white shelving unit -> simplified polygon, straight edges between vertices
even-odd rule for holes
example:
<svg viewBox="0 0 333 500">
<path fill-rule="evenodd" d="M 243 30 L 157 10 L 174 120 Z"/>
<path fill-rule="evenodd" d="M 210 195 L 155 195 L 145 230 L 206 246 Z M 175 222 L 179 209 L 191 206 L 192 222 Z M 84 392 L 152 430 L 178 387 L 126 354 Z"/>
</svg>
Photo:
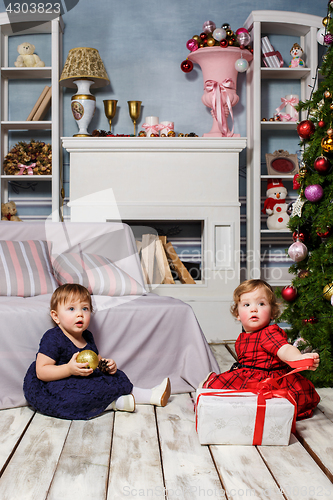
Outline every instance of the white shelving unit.
<svg viewBox="0 0 333 500">
<path fill-rule="evenodd" d="M 300 80 L 300 101 L 310 98 L 311 88 L 314 84 L 318 62 L 318 43 L 316 37 L 318 29 L 323 26 L 321 17 L 306 14 L 282 11 L 264 11 L 253 11 L 243 25 L 250 31 L 253 44 L 253 60 L 247 72 L 247 135 L 248 139 L 247 148 L 247 250 L 248 254 L 247 271 L 249 279 L 263 277 L 261 268 L 262 256 L 262 244 L 266 239 L 275 240 L 280 235 L 286 236 L 290 235 L 290 244 L 292 241 L 290 231 L 275 231 L 261 228 L 261 209 L 262 183 L 275 176 L 262 175 L 261 166 L 265 159 L 264 154 L 274 151 L 262 151 L 262 133 L 273 133 L 284 130 L 298 138 L 296 130 L 297 122 L 278 122 L 262 121 L 262 80 Z M 288 68 L 290 67 L 275 68 L 263 67 L 261 47 L 261 37 L 271 35 L 289 35 L 299 37 L 299 43 L 306 55 L 306 67 Z M 289 281 L 277 280 L 270 280 L 272 285 L 285 285 Z M 278 177 L 287 181 L 292 181 L 293 176 L 279 175 Z M 275 45 L 275 50 L 280 50 Z M 285 149 L 282 144 L 280 149 Z"/>
<path fill-rule="evenodd" d="M 0 198 L 2 203 L 8 201 L 8 182 L 12 180 L 18 181 L 51 182 L 52 208 L 52 220 L 57 221 L 61 219 L 60 207 L 61 203 L 60 173 L 62 166 L 62 149 L 60 143 L 60 138 L 62 134 L 62 95 L 59 88 L 59 80 L 62 67 L 62 36 L 64 28 L 62 17 L 53 18 L 46 14 L 38 18 L 39 24 L 35 23 L 26 15 L 20 15 L 8 17 L 7 13 L 0 13 L 0 65 L 1 81 L 0 85 L 1 95 L 0 144 L 0 159 L 1 163 L 0 186 Z M 8 138 L 9 133 L 14 130 L 29 131 L 50 130 L 50 141 L 52 145 L 52 175 L 33 175 L 26 176 L 5 175 L 3 168 L 3 160 L 9 150 Z M 45 80 L 46 84 L 52 85 L 51 121 L 9 121 L 9 80 L 38 80 Z M 51 66 L 39 68 L 20 68 L 8 66 L 13 61 L 9 61 L 8 52 L 9 36 L 26 35 L 26 39 L 21 41 L 29 41 L 29 35 L 49 34 L 51 38 Z M 31 112 L 28 107 L 22 112 L 27 115 Z"/>
</svg>

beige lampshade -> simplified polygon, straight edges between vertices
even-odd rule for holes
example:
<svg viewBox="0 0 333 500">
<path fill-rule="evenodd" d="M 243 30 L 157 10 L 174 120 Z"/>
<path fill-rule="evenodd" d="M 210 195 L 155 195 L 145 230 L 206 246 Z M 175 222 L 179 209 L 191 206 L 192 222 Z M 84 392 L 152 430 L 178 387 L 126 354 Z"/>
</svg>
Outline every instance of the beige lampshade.
<svg viewBox="0 0 333 500">
<path fill-rule="evenodd" d="M 85 47 L 78 47 L 70 50 L 59 81 L 61 86 L 72 88 L 77 88 L 73 81 L 83 79 L 91 80 L 95 83 L 91 84 L 91 88 L 95 88 L 105 86 L 109 83 L 109 79 L 101 58 L 97 49 Z"/>
</svg>

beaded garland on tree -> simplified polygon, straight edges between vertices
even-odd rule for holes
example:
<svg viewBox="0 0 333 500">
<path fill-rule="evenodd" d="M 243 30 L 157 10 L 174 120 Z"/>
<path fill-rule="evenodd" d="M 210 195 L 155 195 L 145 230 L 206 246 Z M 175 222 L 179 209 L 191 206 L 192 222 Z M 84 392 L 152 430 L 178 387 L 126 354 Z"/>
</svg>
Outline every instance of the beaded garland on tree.
<svg viewBox="0 0 333 500">
<path fill-rule="evenodd" d="M 18 142 L 5 157 L 3 164 L 5 174 L 10 175 L 52 175 L 52 148 L 50 144 L 31 140 L 30 143 L 22 142 Z"/>
</svg>

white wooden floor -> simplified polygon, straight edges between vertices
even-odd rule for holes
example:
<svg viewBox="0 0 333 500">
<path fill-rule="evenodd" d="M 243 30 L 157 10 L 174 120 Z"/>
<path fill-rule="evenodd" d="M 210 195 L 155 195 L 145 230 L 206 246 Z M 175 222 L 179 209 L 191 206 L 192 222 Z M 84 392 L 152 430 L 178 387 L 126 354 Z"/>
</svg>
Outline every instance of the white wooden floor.
<svg viewBox="0 0 333 500">
<path fill-rule="evenodd" d="M 67 421 L 36 414 L 27 407 L 0 411 L 0 500 L 113 500 L 126 498 L 161 499 L 217 499 L 312 500 L 333 499 L 333 389 L 320 389 L 322 401 L 314 417 L 297 423 L 297 436 L 292 436 L 291 443 L 288 447 L 200 446 L 195 429 L 195 418 L 191 394 L 173 395 L 165 408 L 156 408 L 149 406 L 138 406 L 135 413 L 110 412 L 90 421 Z M 222 371 L 228 369 L 234 360 L 226 346 L 214 344 L 213 349 Z"/>
</svg>

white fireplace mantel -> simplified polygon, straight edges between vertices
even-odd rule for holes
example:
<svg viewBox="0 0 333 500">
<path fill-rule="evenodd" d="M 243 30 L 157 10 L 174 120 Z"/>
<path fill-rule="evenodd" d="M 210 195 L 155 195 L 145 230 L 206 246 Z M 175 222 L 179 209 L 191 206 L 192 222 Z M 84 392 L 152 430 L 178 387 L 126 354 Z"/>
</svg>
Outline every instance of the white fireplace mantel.
<svg viewBox="0 0 333 500">
<path fill-rule="evenodd" d="M 139 221 L 144 225 L 145 221 L 200 221 L 202 225 L 202 266 L 204 270 L 204 279 L 195 285 L 160 285 L 153 292 L 161 295 L 169 295 L 187 302 L 191 305 L 208 340 L 215 341 L 236 338 L 240 330 L 229 312 L 234 288 L 239 284 L 240 252 L 239 154 L 246 146 L 246 138 L 211 138 L 207 137 L 189 138 L 145 138 L 137 137 L 83 138 L 66 137 L 61 139 L 64 147 L 70 154 L 70 195 L 71 221 L 101 221 L 110 220 Z"/>
</svg>

